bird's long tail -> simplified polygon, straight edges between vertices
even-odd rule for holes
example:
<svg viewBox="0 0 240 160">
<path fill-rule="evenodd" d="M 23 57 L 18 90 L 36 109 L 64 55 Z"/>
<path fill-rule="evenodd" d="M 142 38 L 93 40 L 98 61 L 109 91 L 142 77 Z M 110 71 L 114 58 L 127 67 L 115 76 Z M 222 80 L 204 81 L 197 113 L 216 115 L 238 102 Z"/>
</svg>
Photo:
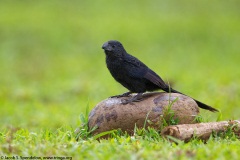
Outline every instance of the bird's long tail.
<svg viewBox="0 0 240 160">
<path fill-rule="evenodd" d="M 195 101 L 200 108 L 208 110 L 214 112 L 218 112 L 218 110 L 214 108 L 199 101 L 194 99 L 195 98 L 189 97 L 191 98 Z M 178 93 L 186 96 L 188 96 L 178 91 L 171 88 L 166 88 L 168 89 L 163 89 L 164 91 L 170 93 L 168 92 L 174 93 Z"/>
</svg>

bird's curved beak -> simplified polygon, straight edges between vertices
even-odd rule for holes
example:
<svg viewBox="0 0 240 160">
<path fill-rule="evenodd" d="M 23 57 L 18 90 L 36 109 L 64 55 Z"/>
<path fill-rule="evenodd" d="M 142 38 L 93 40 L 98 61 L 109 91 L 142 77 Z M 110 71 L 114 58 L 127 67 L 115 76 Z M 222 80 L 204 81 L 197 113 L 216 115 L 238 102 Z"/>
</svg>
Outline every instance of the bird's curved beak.
<svg viewBox="0 0 240 160">
<path fill-rule="evenodd" d="M 102 49 L 104 49 L 106 51 L 111 51 L 112 49 L 110 45 L 109 46 L 108 42 L 105 42 L 102 47 Z"/>
<path fill-rule="evenodd" d="M 106 42 L 102 45 L 102 49 L 106 49 L 108 45 L 108 42 Z"/>
</svg>

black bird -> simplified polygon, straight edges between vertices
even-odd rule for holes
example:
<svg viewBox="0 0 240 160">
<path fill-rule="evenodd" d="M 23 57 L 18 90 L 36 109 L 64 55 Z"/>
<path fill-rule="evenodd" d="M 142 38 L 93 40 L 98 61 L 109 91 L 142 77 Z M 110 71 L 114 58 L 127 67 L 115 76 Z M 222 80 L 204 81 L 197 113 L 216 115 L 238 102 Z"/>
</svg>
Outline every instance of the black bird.
<svg viewBox="0 0 240 160">
<path fill-rule="evenodd" d="M 106 61 L 107 67 L 114 78 L 117 81 L 130 91 L 121 95 L 115 96 L 112 97 L 123 97 L 127 96 L 132 93 L 137 93 L 137 95 L 131 98 L 124 102 L 124 104 L 126 104 L 135 101 L 139 101 L 141 98 L 143 93 L 147 91 L 152 91 L 160 89 L 166 92 L 177 93 L 184 94 L 178 91 L 173 89 L 162 80 L 160 76 L 159 76 L 153 71 L 149 68 L 143 63 L 135 57 L 127 53 L 122 44 L 119 42 L 115 40 L 111 40 L 103 44 L 102 49 L 104 49 L 106 56 Z M 199 101 L 194 99 L 194 100 L 198 105 L 201 108 L 214 112 L 218 111 L 218 110 L 207 105 Z"/>
</svg>

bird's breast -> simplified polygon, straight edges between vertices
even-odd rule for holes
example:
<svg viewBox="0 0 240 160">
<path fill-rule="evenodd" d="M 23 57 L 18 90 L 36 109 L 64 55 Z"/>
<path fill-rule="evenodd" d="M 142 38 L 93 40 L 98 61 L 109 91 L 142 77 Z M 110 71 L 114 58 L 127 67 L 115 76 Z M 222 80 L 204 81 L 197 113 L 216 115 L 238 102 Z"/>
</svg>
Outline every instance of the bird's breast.
<svg viewBox="0 0 240 160">
<path fill-rule="evenodd" d="M 123 61 L 121 58 L 116 59 L 114 58 L 107 58 L 106 61 L 107 67 L 113 77 L 117 80 L 121 79 L 126 73 L 124 70 Z"/>
</svg>

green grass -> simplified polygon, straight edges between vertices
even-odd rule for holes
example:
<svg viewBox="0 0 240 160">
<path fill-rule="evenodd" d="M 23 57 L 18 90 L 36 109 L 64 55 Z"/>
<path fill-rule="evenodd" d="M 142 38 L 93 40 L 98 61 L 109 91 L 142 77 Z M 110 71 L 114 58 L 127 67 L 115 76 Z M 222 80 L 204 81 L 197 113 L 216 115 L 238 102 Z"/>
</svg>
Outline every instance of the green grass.
<svg viewBox="0 0 240 160">
<path fill-rule="evenodd" d="M 115 82 L 107 70 L 104 62 L 105 58 L 101 47 L 104 42 L 110 39 L 117 39 L 123 43 L 128 52 L 136 56 L 170 83 L 178 90 L 215 107 L 222 111 L 221 115 L 201 110 L 201 116 L 207 121 L 235 119 L 239 119 L 240 75 L 239 65 L 240 59 L 239 37 L 240 19 L 239 1 L 234 1 L 229 2 L 221 0 L 206 1 L 175 0 L 169 1 L 106 1 L 53 1 L 21 1 L 0 1 L 0 125 L 0 155 L 37 156 L 51 155 L 62 156 L 71 156 L 75 159 L 150 159 L 154 158 L 171 159 L 201 159 L 205 157 L 209 159 L 239 159 L 240 141 L 234 138 L 212 138 L 206 144 L 198 140 L 194 140 L 186 144 L 182 143 L 178 145 L 172 144 L 160 137 L 155 138 L 140 136 L 135 137 L 123 136 L 117 136 L 113 139 L 97 141 L 90 138 L 76 142 L 74 130 L 81 125 L 79 114 L 84 113 L 87 103 L 92 108 L 100 101 L 110 96 L 126 92 L 124 88 Z"/>
</svg>

